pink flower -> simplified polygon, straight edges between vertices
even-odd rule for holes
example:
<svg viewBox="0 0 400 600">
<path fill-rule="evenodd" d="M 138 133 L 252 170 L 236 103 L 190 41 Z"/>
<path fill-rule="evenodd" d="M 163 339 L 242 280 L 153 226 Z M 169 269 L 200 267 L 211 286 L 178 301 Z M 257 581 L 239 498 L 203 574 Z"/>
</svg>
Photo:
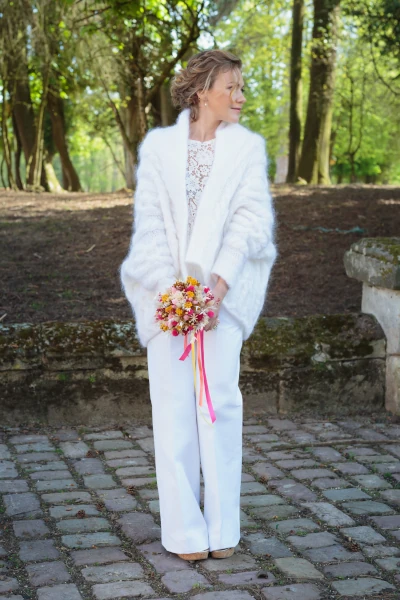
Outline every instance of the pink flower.
<svg viewBox="0 0 400 600">
<path fill-rule="evenodd" d="M 211 319 L 214 315 L 214 312 L 211 310 L 207 312 L 207 314 Z"/>
<path fill-rule="evenodd" d="M 203 314 L 198 314 L 197 316 L 197 320 L 200 321 L 203 319 Z"/>
<path fill-rule="evenodd" d="M 174 327 L 179 323 L 175 320 L 172 320 L 171 323 L 172 327 Z"/>
<path fill-rule="evenodd" d="M 179 334 L 179 333 L 176 329 L 172 329 L 172 335 L 174 336 L 178 336 Z"/>
<path fill-rule="evenodd" d="M 210 288 L 208 287 L 204 287 L 204 292 L 207 292 L 205 293 L 209 292 Z"/>
<path fill-rule="evenodd" d="M 195 287 L 192 285 L 186 287 L 186 291 L 195 291 Z"/>
</svg>

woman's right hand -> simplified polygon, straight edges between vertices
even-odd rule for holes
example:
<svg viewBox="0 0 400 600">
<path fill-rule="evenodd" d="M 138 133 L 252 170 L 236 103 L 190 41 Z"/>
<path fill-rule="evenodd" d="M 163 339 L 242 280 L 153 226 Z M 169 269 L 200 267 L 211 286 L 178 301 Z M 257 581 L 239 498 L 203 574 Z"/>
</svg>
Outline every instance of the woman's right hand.
<svg viewBox="0 0 400 600">
<path fill-rule="evenodd" d="M 215 325 L 218 325 L 218 317 L 221 304 L 223 300 L 229 289 L 229 287 L 223 278 L 219 277 L 214 289 L 212 291 L 216 302 L 219 302 L 212 309 L 215 315 L 210 319 L 209 323 L 204 327 L 205 331 L 208 331 L 214 328 Z"/>
<path fill-rule="evenodd" d="M 220 305 L 215 305 L 217 306 L 213 306 L 211 310 L 214 312 L 214 316 L 210 318 L 208 323 L 204 328 L 205 332 L 206 331 L 212 330 L 217 324 L 218 326 L 218 319 L 220 307 Z"/>
</svg>

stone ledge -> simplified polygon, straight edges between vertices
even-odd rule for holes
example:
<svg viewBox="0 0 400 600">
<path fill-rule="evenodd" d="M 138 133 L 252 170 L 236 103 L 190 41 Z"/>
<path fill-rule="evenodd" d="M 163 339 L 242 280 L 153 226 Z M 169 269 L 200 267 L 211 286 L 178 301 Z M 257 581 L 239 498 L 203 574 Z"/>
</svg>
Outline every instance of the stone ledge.
<svg viewBox="0 0 400 600">
<path fill-rule="evenodd" d="M 6 325 L 0 325 L 0 370 L 28 370 L 40 366 L 46 369 L 91 369 L 106 363 L 114 365 L 122 358 L 146 357 L 146 350 L 140 346 L 135 334 L 135 325 L 133 320 L 126 321 L 110 319 L 111 320 L 75 322 L 46 322 L 42 324 L 34 325 L 29 323 Z"/>
<path fill-rule="evenodd" d="M 0 326 L 0 422 L 10 424 L 30 421 L 53 424 L 61 422 L 72 424 L 86 422 L 91 424 L 114 423 L 120 419 L 149 417 L 151 413 L 148 379 L 146 350 L 139 345 L 135 333 L 134 321 L 105 320 L 96 322 L 52 323 Z M 260 318 L 251 337 L 243 345 L 241 360 L 240 385 L 244 400 L 244 413 L 257 412 L 283 413 L 318 410 L 330 413 L 350 414 L 380 410 L 384 403 L 386 342 L 383 330 L 372 315 L 356 314 L 316 315 L 299 318 Z"/>
<path fill-rule="evenodd" d="M 344 256 L 344 264 L 347 275 L 360 281 L 367 283 L 372 286 L 376 286 L 389 289 L 400 290 L 400 238 L 364 238 L 359 241 L 354 243 Z"/>
</svg>

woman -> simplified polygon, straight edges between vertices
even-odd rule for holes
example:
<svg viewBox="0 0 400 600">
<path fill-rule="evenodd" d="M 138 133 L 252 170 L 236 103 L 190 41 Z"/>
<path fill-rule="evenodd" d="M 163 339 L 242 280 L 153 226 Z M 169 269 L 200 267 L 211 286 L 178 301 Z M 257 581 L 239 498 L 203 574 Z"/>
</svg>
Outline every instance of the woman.
<svg viewBox="0 0 400 600">
<path fill-rule="evenodd" d="M 174 104 L 182 109 L 174 126 L 150 129 L 140 146 L 134 207 L 134 228 L 129 252 L 120 268 L 122 286 L 135 314 L 138 339 L 147 351 L 158 491 L 160 500 L 161 542 L 166 549 L 186 560 L 204 559 L 210 554 L 217 559 L 231 556 L 240 539 L 240 502 L 243 406 L 242 396 L 238 385 L 242 342 L 250 336 L 264 304 L 270 272 L 277 255 L 274 239 L 275 215 L 267 178 L 267 160 L 264 137 L 239 124 L 240 113 L 245 101 L 240 59 L 227 51 L 209 50 L 193 55 L 186 66 L 172 81 L 171 92 Z M 162 292 L 178 278 L 185 279 L 189 275 L 210 287 L 221 303 L 205 329 L 204 342 L 205 367 L 216 420 L 212 426 L 196 400 L 191 360 L 179 361 L 183 348 L 183 337 L 162 332 L 154 318 L 156 293 Z M 200 509 L 200 464 L 204 481 L 204 516 Z"/>
</svg>

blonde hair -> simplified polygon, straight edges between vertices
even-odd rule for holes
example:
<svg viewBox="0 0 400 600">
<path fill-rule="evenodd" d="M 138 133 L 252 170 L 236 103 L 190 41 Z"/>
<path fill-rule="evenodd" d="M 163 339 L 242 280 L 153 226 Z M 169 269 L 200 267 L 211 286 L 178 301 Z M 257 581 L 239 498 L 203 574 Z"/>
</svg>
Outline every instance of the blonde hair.
<svg viewBox="0 0 400 600">
<path fill-rule="evenodd" d="M 187 66 L 174 76 L 171 81 L 170 91 L 173 105 L 182 109 L 187 108 L 191 110 L 190 116 L 192 121 L 196 121 L 199 116 L 199 99 L 197 95 L 197 91 L 206 91 L 211 89 L 219 73 L 234 70 L 240 71 L 242 67 L 242 60 L 230 52 L 225 50 L 214 49 L 200 52 L 192 56 L 188 61 Z"/>
</svg>

